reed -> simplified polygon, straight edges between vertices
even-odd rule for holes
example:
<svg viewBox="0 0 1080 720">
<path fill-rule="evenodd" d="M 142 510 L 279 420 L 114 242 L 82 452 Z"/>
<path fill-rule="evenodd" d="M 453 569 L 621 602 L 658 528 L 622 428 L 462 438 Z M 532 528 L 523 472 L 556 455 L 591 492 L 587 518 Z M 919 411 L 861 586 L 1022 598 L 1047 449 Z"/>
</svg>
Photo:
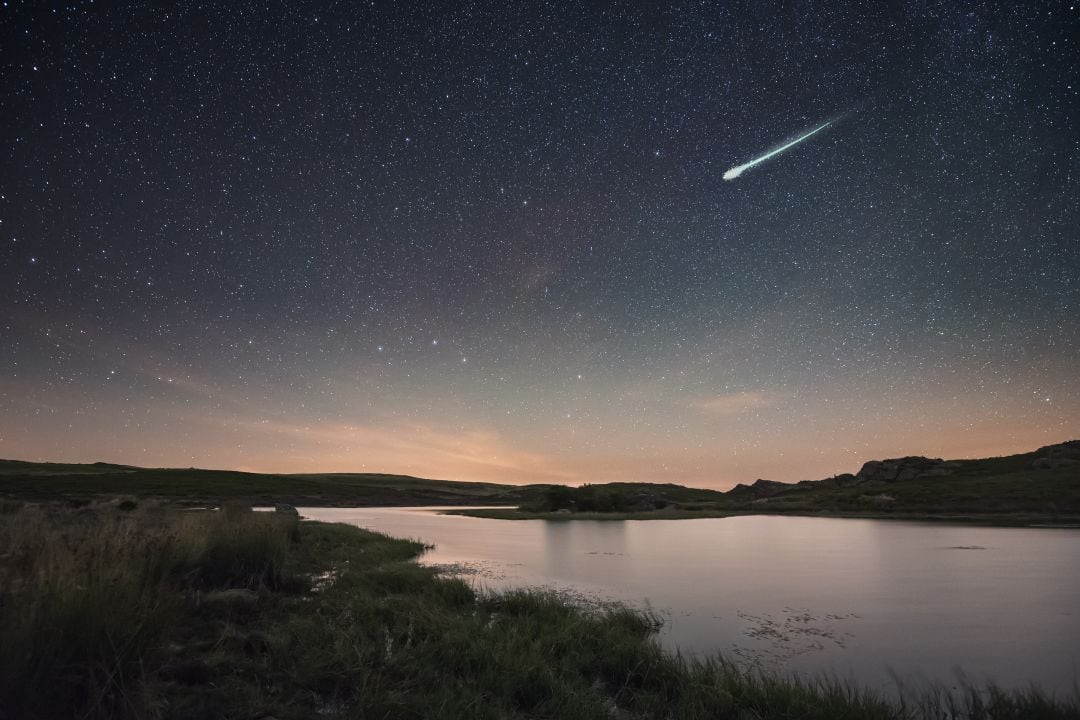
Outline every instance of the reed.
<svg viewBox="0 0 1080 720">
<path fill-rule="evenodd" d="M 121 503 L 86 506 L 78 509 L 31 506 L 3 515 L 0 527 L 0 629 L 4 650 L 0 655 L 0 705 L 5 717 L 142 717 L 156 704 L 144 680 L 161 661 L 163 645 L 201 588 L 254 587 L 281 584 L 291 528 L 288 522 L 274 516 L 230 516 L 225 513 L 171 511 L 155 504 L 135 509 Z"/>
</svg>

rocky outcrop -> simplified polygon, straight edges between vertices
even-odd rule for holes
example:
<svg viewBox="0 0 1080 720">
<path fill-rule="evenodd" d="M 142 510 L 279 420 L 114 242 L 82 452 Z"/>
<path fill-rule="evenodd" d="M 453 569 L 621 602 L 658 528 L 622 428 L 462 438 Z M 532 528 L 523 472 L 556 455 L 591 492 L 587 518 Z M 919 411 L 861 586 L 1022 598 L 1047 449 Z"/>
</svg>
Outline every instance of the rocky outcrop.
<svg viewBox="0 0 1080 720">
<path fill-rule="evenodd" d="M 790 489 L 794 487 L 790 484 L 777 481 L 772 481 L 763 479 L 759 479 L 750 487 L 756 496 L 767 497 Z"/>
<path fill-rule="evenodd" d="M 840 487 L 850 487 L 859 484 L 859 479 L 857 476 L 850 473 L 845 473 L 833 477 L 826 481 L 821 482 L 831 482 Z"/>
<path fill-rule="evenodd" d="M 795 483 L 786 483 L 761 479 L 756 480 L 752 485 L 739 484 L 727 493 L 732 497 L 755 501 L 766 499 L 795 489 L 808 490 L 820 487 L 839 488 L 882 485 L 894 482 L 926 477 L 936 477 L 952 475 L 958 465 L 954 463 L 922 457 L 907 457 L 903 458 L 867 462 L 857 474 L 846 473 L 821 480 L 806 480 Z"/>
<path fill-rule="evenodd" d="M 957 467 L 955 463 L 946 462 L 940 459 L 935 459 L 918 456 L 911 456 L 902 458 L 866 462 L 856 475 L 856 485 L 871 484 L 884 484 L 909 480 L 925 477 L 938 477 L 952 475 Z"/>
<path fill-rule="evenodd" d="M 752 485 L 740 484 L 736 485 L 732 490 L 728 491 L 729 495 L 748 499 L 755 498 L 767 498 L 789 490 L 804 486 L 807 480 L 797 484 L 761 479 L 757 479 Z"/>
<path fill-rule="evenodd" d="M 866 493 L 856 498 L 859 502 L 876 505 L 888 505 L 894 501 L 885 489 L 891 484 L 920 479 L 945 478 L 960 473 L 965 477 L 972 477 L 974 473 L 1014 473 L 1029 466 L 1037 470 L 1069 469 L 1068 474 L 1075 473 L 1080 479 L 1080 440 L 1072 440 L 1043 447 L 1033 453 L 982 460 L 948 461 L 920 456 L 912 456 L 866 462 L 856 474 L 843 474 L 820 480 L 806 480 L 795 483 L 788 483 L 759 479 L 751 485 L 740 484 L 727 493 L 732 499 L 757 504 L 766 504 L 769 499 L 784 495 L 776 501 L 782 503 L 817 496 L 800 493 L 787 494 L 794 490 L 813 491 L 819 488 L 865 488 Z"/>
</svg>

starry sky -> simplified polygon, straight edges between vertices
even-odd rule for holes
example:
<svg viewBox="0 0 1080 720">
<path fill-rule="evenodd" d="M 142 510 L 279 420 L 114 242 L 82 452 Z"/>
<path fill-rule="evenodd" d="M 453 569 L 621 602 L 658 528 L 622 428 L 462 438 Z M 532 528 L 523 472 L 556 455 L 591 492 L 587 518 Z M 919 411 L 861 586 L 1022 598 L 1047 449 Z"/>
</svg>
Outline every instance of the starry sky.
<svg viewBox="0 0 1080 720">
<path fill-rule="evenodd" d="M 791 481 L 857 470 L 863 460 L 908 454 L 973 457 L 1019 452 L 1080 435 L 1080 6 L 1066 2 L 482 2 L 8 2 L 0 12 L 0 458 L 283 471 L 377 471 L 495 482 L 657 481 L 723 488 L 760 477 Z M 723 174 L 831 120 L 830 127 L 728 182 Z"/>
</svg>

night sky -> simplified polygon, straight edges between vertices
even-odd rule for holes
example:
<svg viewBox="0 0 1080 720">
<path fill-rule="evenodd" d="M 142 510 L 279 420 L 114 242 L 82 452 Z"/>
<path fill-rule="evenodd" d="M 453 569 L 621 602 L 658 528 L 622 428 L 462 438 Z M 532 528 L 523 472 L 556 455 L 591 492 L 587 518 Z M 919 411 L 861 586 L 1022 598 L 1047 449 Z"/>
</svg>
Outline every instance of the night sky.
<svg viewBox="0 0 1080 720">
<path fill-rule="evenodd" d="M 855 470 L 867 459 L 910 454 L 968 458 L 1022 451 L 1080 436 L 1080 9 L 1068 2 L 679 2 L 669 3 L 339 2 L 328 3 L 5 2 L 0 23 L 0 457 L 282 471 L 376 471 L 502 482 L 643 480 L 723 487 L 760 477 L 793 481 Z M 827 128 L 729 182 L 722 175 L 832 120 Z"/>
</svg>

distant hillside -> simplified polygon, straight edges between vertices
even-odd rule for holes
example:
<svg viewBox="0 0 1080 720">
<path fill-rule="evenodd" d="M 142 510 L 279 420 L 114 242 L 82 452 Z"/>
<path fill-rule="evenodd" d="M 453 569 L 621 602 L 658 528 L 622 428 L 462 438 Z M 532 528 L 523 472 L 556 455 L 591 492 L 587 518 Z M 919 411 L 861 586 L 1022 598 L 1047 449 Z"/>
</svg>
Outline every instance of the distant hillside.
<svg viewBox="0 0 1080 720">
<path fill-rule="evenodd" d="M 734 514 L 799 514 L 965 520 L 1001 524 L 1080 524 L 1080 441 L 1071 441 L 1019 455 L 977 460 L 945 460 L 915 456 L 866 462 L 856 474 L 844 474 L 821 480 L 786 483 L 761 479 L 749 485 L 741 484 L 725 493 L 666 485 L 639 483 L 616 483 L 572 488 L 552 486 L 532 488 L 517 510 L 481 510 L 464 512 L 476 516 L 503 519 L 561 518 L 604 519 L 671 519 L 724 516 Z"/>
<path fill-rule="evenodd" d="M 917 456 L 866 462 L 856 474 L 844 474 L 821 480 L 790 483 L 759 480 L 751 485 L 739 485 L 727 493 L 727 506 L 776 511 L 798 511 L 934 513 L 938 512 L 1075 514 L 1080 512 L 1080 439 L 1041 448 L 1033 452 L 1003 457 L 971 460 L 944 460 Z"/>
<path fill-rule="evenodd" d="M 1080 439 L 1012 456 L 973 460 L 944 460 L 917 456 L 866 462 L 857 473 L 795 483 L 760 480 L 723 492 L 664 483 L 611 483 L 587 486 L 571 491 L 549 485 L 522 486 L 440 480 L 376 473 L 266 474 L 194 469 L 155 469 L 113 464 L 63 464 L 0 460 L 0 497 L 24 500 L 55 500 L 127 495 L 160 497 L 189 503 L 212 503 L 237 498 L 255 504 L 291 503 L 297 505 L 384 506 L 524 505 L 535 512 L 570 511 L 641 513 L 662 509 L 668 514 L 744 512 L 898 515 L 907 516 L 954 514 L 985 515 L 1018 514 L 1047 517 L 1080 515 Z"/>
<path fill-rule="evenodd" d="M 0 460 L 0 477 L 15 475 L 33 475 L 37 476 L 58 475 L 79 475 L 100 474 L 131 471 L 139 469 L 131 466 L 118 465 L 99 462 L 91 464 L 43 463 L 13 460 Z"/>
<path fill-rule="evenodd" d="M 0 460 L 0 496 L 14 499 L 37 500 L 71 499 L 122 495 L 158 497 L 195 503 L 211 503 L 226 499 L 242 499 L 255 504 L 285 502 L 300 505 L 406 506 L 411 505 L 512 505 L 520 501 L 523 488 L 510 485 L 447 481 L 378 473 L 291 474 L 265 474 L 218 470 L 145 468 L 101 463 L 87 464 L 63 464 Z"/>
</svg>

